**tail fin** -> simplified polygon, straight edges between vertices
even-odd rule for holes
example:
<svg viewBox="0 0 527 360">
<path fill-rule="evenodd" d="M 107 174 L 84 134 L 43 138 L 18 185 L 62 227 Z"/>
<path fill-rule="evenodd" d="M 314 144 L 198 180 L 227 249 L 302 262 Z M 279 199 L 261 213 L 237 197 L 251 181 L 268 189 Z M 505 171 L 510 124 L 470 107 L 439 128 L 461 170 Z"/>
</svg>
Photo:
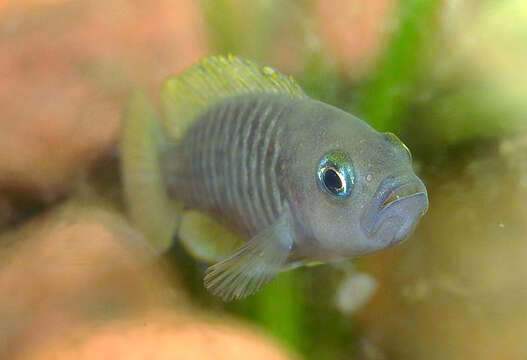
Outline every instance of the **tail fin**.
<svg viewBox="0 0 527 360">
<path fill-rule="evenodd" d="M 182 204 L 175 203 L 168 196 L 164 182 L 160 160 L 160 155 L 166 145 L 166 140 L 157 117 L 155 111 L 146 94 L 136 90 L 132 95 L 129 103 L 120 141 L 121 165 L 121 172 L 123 179 L 125 197 L 130 217 L 145 235 L 156 249 L 162 252 L 169 248 L 180 221 L 182 212 Z"/>
</svg>

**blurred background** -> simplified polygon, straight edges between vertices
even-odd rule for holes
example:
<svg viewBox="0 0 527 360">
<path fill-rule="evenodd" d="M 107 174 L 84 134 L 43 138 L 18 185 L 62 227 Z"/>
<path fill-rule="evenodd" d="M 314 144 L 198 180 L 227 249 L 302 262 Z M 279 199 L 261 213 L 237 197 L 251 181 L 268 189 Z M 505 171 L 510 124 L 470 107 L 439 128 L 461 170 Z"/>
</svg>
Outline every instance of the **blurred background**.
<svg viewBox="0 0 527 360">
<path fill-rule="evenodd" d="M 527 122 L 527 2 L 520 0 L 198 0 L 0 0 L 0 320 L 0 357 L 42 359 L 158 358 L 213 359 L 527 359 Z M 254 297 L 226 304 L 211 296 L 201 287 L 204 267 L 176 246 L 162 258 L 153 262 L 145 239 L 124 216 L 117 146 L 125 102 L 131 88 L 140 85 L 155 99 L 165 76 L 178 73 L 204 56 L 219 53 L 240 55 L 293 75 L 309 95 L 358 115 L 379 130 L 396 132 L 413 152 L 415 168 L 428 186 L 431 207 L 413 236 L 401 246 L 348 263 L 303 268 L 287 272 Z"/>
</svg>

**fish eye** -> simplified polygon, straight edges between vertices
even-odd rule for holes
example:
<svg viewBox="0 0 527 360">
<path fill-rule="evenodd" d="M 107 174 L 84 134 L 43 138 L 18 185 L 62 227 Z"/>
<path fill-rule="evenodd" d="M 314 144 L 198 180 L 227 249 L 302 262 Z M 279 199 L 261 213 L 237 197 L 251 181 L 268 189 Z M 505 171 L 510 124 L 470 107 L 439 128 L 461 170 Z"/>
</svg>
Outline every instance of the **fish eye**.
<svg viewBox="0 0 527 360">
<path fill-rule="evenodd" d="M 355 181 L 355 178 L 353 166 L 351 159 L 347 153 L 340 150 L 336 150 L 327 154 L 320 160 L 317 171 L 318 181 L 323 190 L 336 198 L 344 198 L 350 194 Z"/>
<path fill-rule="evenodd" d="M 409 160 L 412 161 L 412 155 L 408 147 L 394 134 L 390 132 L 383 133 L 387 139 L 401 148 L 405 151 L 407 155 Z"/>
</svg>

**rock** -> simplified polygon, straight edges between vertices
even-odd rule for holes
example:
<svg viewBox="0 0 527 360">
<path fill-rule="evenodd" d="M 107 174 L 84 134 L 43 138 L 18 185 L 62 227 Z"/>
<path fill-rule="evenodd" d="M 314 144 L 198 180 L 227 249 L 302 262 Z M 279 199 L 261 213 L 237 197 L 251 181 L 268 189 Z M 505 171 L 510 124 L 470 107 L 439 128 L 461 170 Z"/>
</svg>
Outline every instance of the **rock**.
<svg viewBox="0 0 527 360">
<path fill-rule="evenodd" d="M 0 326 L 0 356 L 9 358 L 19 350 L 66 331 L 74 325 L 87 323 L 102 322 L 137 314 L 146 314 L 153 310 L 168 307 L 176 307 L 183 311 L 188 303 L 185 293 L 177 285 L 177 274 L 168 274 L 157 265 L 158 260 L 148 246 L 146 240 L 127 223 L 123 216 L 103 206 L 87 205 L 73 201 L 1 236 L 0 265 L 0 316 L 3 320 Z"/>
<path fill-rule="evenodd" d="M 21 192 L 49 202 L 68 192 L 78 174 L 101 158 L 112 154 L 119 135 L 120 122 L 129 91 L 132 86 L 140 86 L 152 91 L 159 88 L 162 79 L 172 73 L 179 72 L 205 55 L 207 49 L 200 9 L 196 2 L 188 0 L 157 0 L 145 2 L 129 1 L 29 1 L 0 3 L 0 76 L 2 83 L 0 90 L 0 198 L 4 193 Z"/>
<path fill-rule="evenodd" d="M 102 359 L 106 358 L 147 359 L 248 359 L 292 359 L 284 351 L 253 329 L 238 323 L 228 317 L 204 312 L 192 306 L 190 300 L 180 285 L 178 272 L 158 258 L 155 251 L 149 247 L 146 239 L 129 225 L 124 217 L 99 200 L 79 200 L 75 199 L 15 229 L 0 236 L 0 319 L 0 358 L 55 359 Z"/>
<path fill-rule="evenodd" d="M 267 339 L 242 326 L 208 321 L 202 319 L 198 320 L 162 313 L 157 315 L 116 322 L 105 326 L 77 329 L 66 334 L 55 341 L 30 350 L 21 359 L 43 360 L 48 359 L 77 359 L 81 360 L 94 359 L 168 359 L 204 360 L 208 359 L 223 360 L 244 360 L 249 359 L 260 360 L 280 360 L 293 359 Z"/>
</svg>

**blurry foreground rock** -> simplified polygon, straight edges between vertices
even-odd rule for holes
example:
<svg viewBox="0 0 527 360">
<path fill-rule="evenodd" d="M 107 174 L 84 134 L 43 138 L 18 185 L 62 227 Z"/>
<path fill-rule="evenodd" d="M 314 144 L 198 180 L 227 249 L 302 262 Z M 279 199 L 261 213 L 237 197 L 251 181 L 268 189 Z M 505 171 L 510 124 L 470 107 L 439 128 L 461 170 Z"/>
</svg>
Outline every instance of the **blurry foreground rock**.
<svg viewBox="0 0 527 360">
<path fill-rule="evenodd" d="M 190 301 L 179 285 L 177 273 L 166 264 L 162 265 L 148 246 L 144 238 L 129 225 L 123 217 L 103 204 L 86 205 L 79 200 L 73 200 L 0 237 L 0 358 L 12 359 L 26 356 L 30 359 L 153 359 L 175 358 L 194 359 L 246 359 L 248 353 L 255 359 L 287 359 L 270 342 L 239 325 L 230 324 L 230 320 L 205 321 L 203 314 L 190 306 Z"/>
<path fill-rule="evenodd" d="M 186 303 L 185 296 L 168 282 L 166 274 L 152 264 L 155 259 L 144 238 L 130 227 L 121 215 L 95 206 L 84 206 L 72 202 L 0 237 L 0 317 L 2 321 L 0 325 L 0 353 L 15 351 L 44 338 L 62 333 L 74 324 L 89 321 L 106 321 L 112 318 L 147 312 L 154 307 Z"/>
<path fill-rule="evenodd" d="M 284 360 L 293 358 L 276 349 L 273 344 L 264 338 L 242 327 L 203 320 L 199 320 L 172 316 L 168 313 L 159 315 L 118 322 L 103 327 L 79 329 L 53 342 L 29 352 L 23 359 L 42 360 L 52 359 L 56 360 L 75 359 L 81 360 L 94 359 L 124 359 L 135 360 L 152 359 L 167 360 L 171 359 L 202 360 L 210 359 L 221 360 Z"/>
<path fill-rule="evenodd" d="M 3 196 L 11 197 L 17 192 L 47 201 L 67 192 L 79 171 L 111 152 L 116 142 L 125 102 L 131 86 L 141 86 L 150 90 L 159 88 L 160 81 L 168 75 L 180 71 L 206 54 L 206 45 L 199 5 L 192 0 L 114 1 L 74 1 L 28 0 L 24 1 L 0 1 L 0 146 L 0 217 Z"/>
<path fill-rule="evenodd" d="M 430 209 L 411 240 L 401 246 L 365 259 L 363 266 L 379 281 L 379 288 L 372 301 L 361 314 L 361 326 L 365 338 L 363 359 L 426 359 L 430 360 L 459 359 L 497 360 L 504 359 L 519 360 L 527 358 L 527 291 L 525 285 L 527 277 L 527 156 L 527 137 L 522 136 L 502 143 L 498 154 L 477 158 L 461 172 L 449 175 L 441 174 L 443 181 L 428 181 L 431 201 Z M 385 357 L 367 356 L 368 353 L 383 353 Z"/>
</svg>

